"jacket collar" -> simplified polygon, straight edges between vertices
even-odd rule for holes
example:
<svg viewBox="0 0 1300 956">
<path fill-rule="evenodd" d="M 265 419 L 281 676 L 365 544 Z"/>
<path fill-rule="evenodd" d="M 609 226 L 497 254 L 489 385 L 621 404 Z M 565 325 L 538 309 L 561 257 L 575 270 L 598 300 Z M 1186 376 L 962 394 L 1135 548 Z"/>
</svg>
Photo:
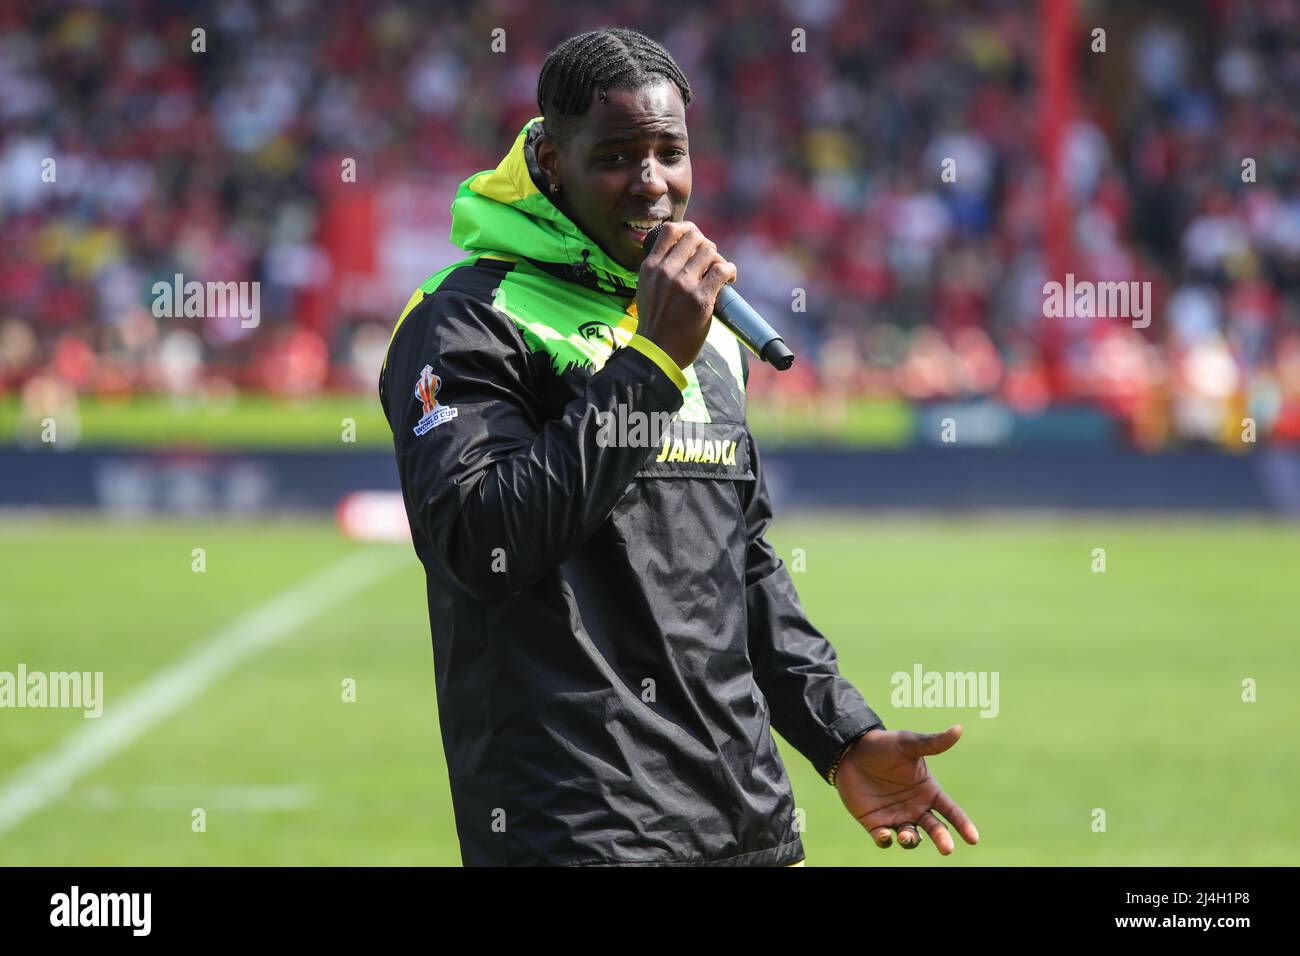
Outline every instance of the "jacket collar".
<svg viewBox="0 0 1300 956">
<path fill-rule="evenodd" d="M 534 146 L 543 131 L 541 116 L 532 118 L 522 127 L 508 153 L 494 170 L 478 172 L 461 183 L 451 207 L 452 219 L 451 242 L 468 252 L 481 251 L 503 252 L 523 258 L 552 275 L 613 294 L 634 297 L 638 276 L 611 258 L 571 220 L 554 205 L 538 185 L 544 181 L 536 161 Z"/>
</svg>

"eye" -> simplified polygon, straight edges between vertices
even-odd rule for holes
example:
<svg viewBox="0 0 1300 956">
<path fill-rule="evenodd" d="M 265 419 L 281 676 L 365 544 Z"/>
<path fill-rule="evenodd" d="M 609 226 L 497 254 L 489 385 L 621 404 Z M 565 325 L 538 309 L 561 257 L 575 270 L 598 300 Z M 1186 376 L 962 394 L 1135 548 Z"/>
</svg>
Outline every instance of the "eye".
<svg viewBox="0 0 1300 956">
<path fill-rule="evenodd" d="M 607 155 L 601 158 L 600 162 L 607 162 L 611 160 L 620 160 L 625 157 L 625 154 L 619 153 Z"/>
</svg>

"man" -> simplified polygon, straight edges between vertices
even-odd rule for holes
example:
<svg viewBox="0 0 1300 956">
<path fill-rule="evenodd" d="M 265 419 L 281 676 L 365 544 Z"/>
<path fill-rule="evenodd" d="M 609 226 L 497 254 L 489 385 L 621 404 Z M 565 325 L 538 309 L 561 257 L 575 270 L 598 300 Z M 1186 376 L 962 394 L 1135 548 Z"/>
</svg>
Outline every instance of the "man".
<svg viewBox="0 0 1300 956">
<path fill-rule="evenodd" d="M 466 179 L 452 204 L 452 240 L 469 255 L 431 277 L 412 295 L 394 331 L 378 388 L 390 425 L 415 549 L 426 570 L 438 705 L 464 864 L 796 865 L 804 859 L 790 784 L 769 730 L 773 727 L 818 768 L 880 845 L 917 846 L 922 825 L 946 855 L 954 844 L 936 809 L 975 844 L 976 828 L 929 776 L 923 757 L 951 747 L 961 727 L 934 736 L 888 730 L 838 668 L 833 647 L 805 618 L 787 570 L 764 536 L 772 516 L 757 448 L 744 420 L 750 356 L 710 314 L 718 291 L 737 271 L 684 216 L 692 182 L 684 113 L 691 89 L 664 48 L 633 30 L 605 29 L 571 38 L 551 53 L 539 77 L 539 108 L 496 169 Z M 665 223 L 649 256 L 641 248 L 649 226 Z"/>
</svg>

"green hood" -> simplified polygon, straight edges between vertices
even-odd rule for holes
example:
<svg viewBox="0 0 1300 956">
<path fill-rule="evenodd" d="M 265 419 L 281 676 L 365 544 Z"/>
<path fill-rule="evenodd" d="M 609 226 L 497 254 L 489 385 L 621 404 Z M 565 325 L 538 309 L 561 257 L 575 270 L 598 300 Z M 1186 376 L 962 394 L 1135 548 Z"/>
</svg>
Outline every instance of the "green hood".
<svg viewBox="0 0 1300 956">
<path fill-rule="evenodd" d="M 496 169 L 478 172 L 462 182 L 451 205 L 452 220 L 451 241 L 466 252 L 499 252 L 527 259 L 546 271 L 616 294 L 629 295 L 635 292 L 638 276 L 611 258 L 569 218 L 555 206 L 538 187 L 541 176 L 532 147 L 543 131 L 541 116 L 529 119 Z"/>
</svg>

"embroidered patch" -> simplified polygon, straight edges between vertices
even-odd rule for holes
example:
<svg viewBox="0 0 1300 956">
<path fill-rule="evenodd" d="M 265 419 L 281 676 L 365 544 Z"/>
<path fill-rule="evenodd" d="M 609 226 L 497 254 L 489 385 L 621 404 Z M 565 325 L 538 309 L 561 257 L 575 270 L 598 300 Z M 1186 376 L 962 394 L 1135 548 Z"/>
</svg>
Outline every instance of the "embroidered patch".
<svg viewBox="0 0 1300 956">
<path fill-rule="evenodd" d="M 458 416 L 458 409 L 438 404 L 436 398 L 442 379 L 434 373 L 431 366 L 426 365 L 422 370 L 414 391 L 415 397 L 423 403 L 423 414 L 413 431 L 418 436 L 422 436 L 438 425 Z"/>
</svg>

